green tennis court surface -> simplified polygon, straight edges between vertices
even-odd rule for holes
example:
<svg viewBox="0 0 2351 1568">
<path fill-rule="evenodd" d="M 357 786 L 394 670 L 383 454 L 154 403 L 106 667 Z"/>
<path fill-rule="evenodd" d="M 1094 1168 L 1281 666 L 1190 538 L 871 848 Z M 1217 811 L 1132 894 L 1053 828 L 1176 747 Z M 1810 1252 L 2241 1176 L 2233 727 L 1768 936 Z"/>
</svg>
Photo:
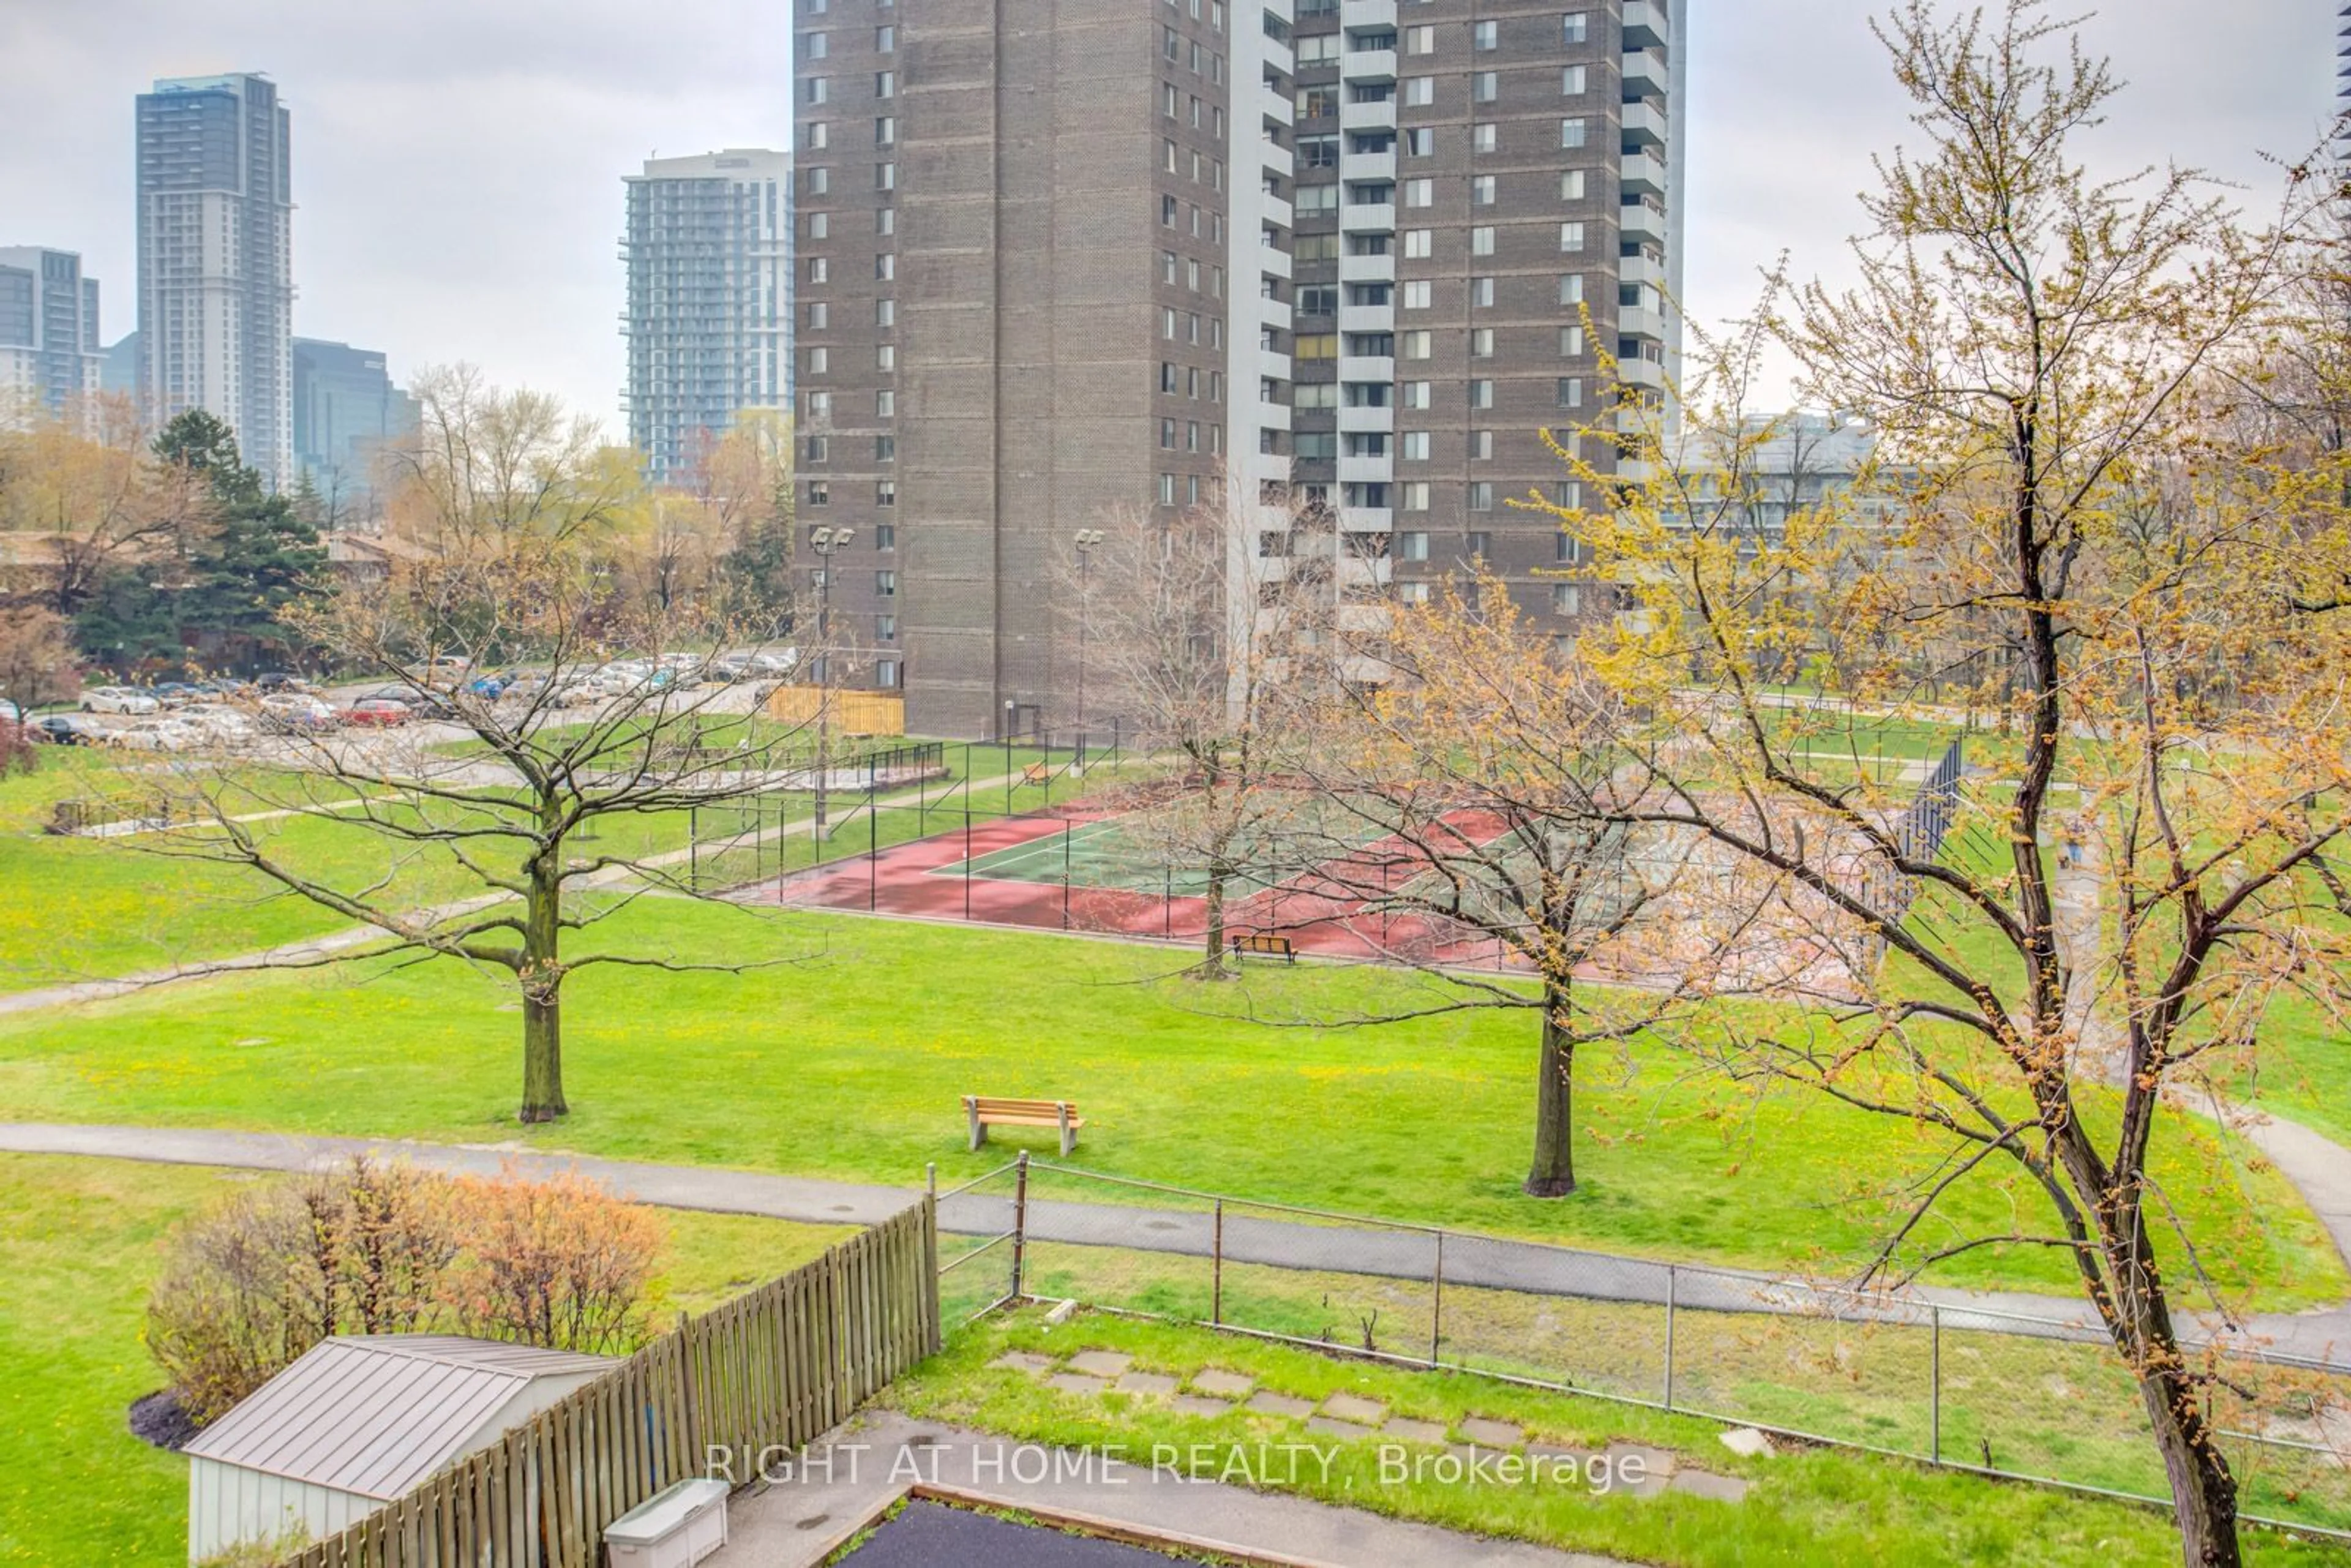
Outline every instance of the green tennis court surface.
<svg viewBox="0 0 2351 1568">
<path fill-rule="evenodd" d="M 1210 882 L 1204 868 L 1175 863 L 1165 841 L 1125 818 L 1073 823 L 1027 841 L 935 868 L 932 875 L 1060 885 L 1066 876 L 1069 886 L 1187 897 L 1205 896 Z M 1352 832 L 1303 834 L 1265 830 L 1249 835 L 1238 870 L 1228 885 L 1230 897 L 1292 881 L 1340 852 L 1372 841 L 1377 833 L 1351 822 Z"/>
</svg>

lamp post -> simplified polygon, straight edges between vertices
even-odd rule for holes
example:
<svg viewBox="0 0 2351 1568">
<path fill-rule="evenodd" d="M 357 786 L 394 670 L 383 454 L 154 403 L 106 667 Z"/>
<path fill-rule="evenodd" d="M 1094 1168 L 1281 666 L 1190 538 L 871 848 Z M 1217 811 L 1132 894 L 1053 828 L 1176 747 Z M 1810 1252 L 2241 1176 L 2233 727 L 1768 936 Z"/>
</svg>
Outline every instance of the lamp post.
<svg viewBox="0 0 2351 1568">
<path fill-rule="evenodd" d="M 854 528 L 819 527 L 810 533 L 810 544 L 821 561 L 818 574 L 820 610 L 818 631 L 820 699 L 813 826 L 816 843 L 820 847 L 826 831 L 830 707 L 832 646 L 830 632 L 830 591 L 833 571 L 830 561 L 834 553 L 846 548 L 853 539 Z"/>
<path fill-rule="evenodd" d="M 1090 572 L 1092 553 L 1104 539 L 1104 532 L 1098 529 L 1080 529 L 1074 538 L 1080 580 L 1080 596 L 1077 662 L 1076 701 L 1078 726 L 1081 737 L 1084 735 L 1087 724 L 1085 688 L 1087 642 L 1091 613 Z"/>
</svg>

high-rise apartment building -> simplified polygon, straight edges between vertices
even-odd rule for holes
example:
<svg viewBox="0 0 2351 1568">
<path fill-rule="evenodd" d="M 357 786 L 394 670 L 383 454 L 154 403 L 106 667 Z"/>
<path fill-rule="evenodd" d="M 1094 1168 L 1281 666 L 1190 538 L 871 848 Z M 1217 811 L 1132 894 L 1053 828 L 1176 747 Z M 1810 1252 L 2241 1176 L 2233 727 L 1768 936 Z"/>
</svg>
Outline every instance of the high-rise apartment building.
<svg viewBox="0 0 2351 1568">
<path fill-rule="evenodd" d="M 0 420 L 17 416 L 29 405 L 60 414 L 100 391 L 107 353 L 99 337 L 99 290 L 98 281 L 82 276 L 80 256 L 76 253 L 34 247 L 0 247 Z"/>
<path fill-rule="evenodd" d="M 290 125 L 273 82 L 250 73 L 160 80 L 136 101 L 140 339 L 142 392 L 155 416 L 165 420 L 189 408 L 203 408 L 232 425 L 245 461 L 281 487 L 293 484 Z"/>
<path fill-rule="evenodd" d="M 1284 493 L 1326 507 L 1343 538 L 1334 582 L 1350 601 L 1424 595 L 1433 576 L 1476 559 L 1503 577 L 1536 618 L 1581 614 L 1551 518 L 1506 507 L 1531 490 L 1577 500 L 1538 433 L 1601 413 L 1605 348 L 1639 386 L 1664 389 L 1676 351 L 1680 0 L 1556 0 L 1543 7 L 1459 0 L 1221 1 L 796 0 L 801 524 L 854 528 L 852 547 L 825 558 L 836 627 L 864 630 L 872 685 L 904 685 L 913 728 L 979 735 L 1071 721 L 1073 678 L 1053 590 L 1073 537 L 1112 509 L 1215 503 L 1220 476 L 1232 485 L 1236 562 L 1278 557 L 1289 538 Z"/>
<path fill-rule="evenodd" d="M 298 475 L 318 495 L 333 527 L 363 527 L 373 518 L 384 448 L 416 432 L 420 414 L 414 400 L 390 379 L 386 354 L 332 341 L 298 338 L 292 340 L 293 436 Z"/>
<path fill-rule="evenodd" d="M 628 276 L 626 408 L 632 440 L 655 481 L 669 481 L 691 467 L 704 444 L 729 428 L 741 410 L 790 407 L 792 317 L 791 160 L 789 153 L 760 150 L 733 150 L 700 156 L 648 161 L 641 174 L 626 177 L 627 210 L 622 257 Z"/>
</svg>

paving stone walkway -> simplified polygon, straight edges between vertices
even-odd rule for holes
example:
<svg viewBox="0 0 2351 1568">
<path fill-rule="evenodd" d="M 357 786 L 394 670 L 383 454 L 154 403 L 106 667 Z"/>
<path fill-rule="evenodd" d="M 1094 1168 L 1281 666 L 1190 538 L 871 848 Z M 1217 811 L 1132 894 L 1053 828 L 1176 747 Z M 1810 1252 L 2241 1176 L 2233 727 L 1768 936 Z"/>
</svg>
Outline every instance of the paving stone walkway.
<svg viewBox="0 0 2351 1568">
<path fill-rule="evenodd" d="M 1673 1451 L 1623 1442 L 1593 1451 L 1565 1448 L 1531 1440 L 1526 1428 L 1514 1422 L 1472 1415 L 1453 1425 L 1397 1416 L 1379 1401 L 1342 1391 L 1316 1402 L 1260 1386 L 1248 1375 L 1207 1365 L 1179 1375 L 1138 1368 L 1129 1354 L 1089 1348 L 1060 1356 L 1008 1351 L 987 1364 L 1008 1374 L 1039 1380 L 1058 1392 L 1088 1400 L 1113 1394 L 1161 1402 L 1184 1414 L 1210 1419 L 1237 1414 L 1303 1427 L 1304 1432 L 1344 1441 L 1378 1441 L 1444 1451 L 1466 1467 L 1481 1449 L 1489 1458 L 1508 1456 L 1549 1468 L 1548 1474 L 1608 1478 L 1597 1490 L 1617 1490 L 1646 1497 L 1673 1491 L 1729 1503 L 1743 1501 L 1752 1483 L 1742 1478 L 1698 1469 Z"/>
</svg>

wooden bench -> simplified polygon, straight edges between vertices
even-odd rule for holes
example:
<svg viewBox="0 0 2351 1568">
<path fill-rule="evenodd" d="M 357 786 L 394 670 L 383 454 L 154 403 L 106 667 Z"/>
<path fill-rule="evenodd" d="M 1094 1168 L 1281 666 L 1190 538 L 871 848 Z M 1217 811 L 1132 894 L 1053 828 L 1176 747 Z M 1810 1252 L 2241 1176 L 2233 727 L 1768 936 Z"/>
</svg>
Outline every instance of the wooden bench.
<svg viewBox="0 0 2351 1568">
<path fill-rule="evenodd" d="M 991 1125 L 1051 1127 L 1059 1131 L 1061 1156 L 1067 1158 L 1074 1149 L 1077 1131 L 1084 1124 L 1072 1102 L 1018 1099 L 966 1095 L 963 1100 L 969 1125 L 969 1149 L 977 1151 L 987 1142 L 987 1128 Z"/>
<path fill-rule="evenodd" d="M 1286 936 L 1265 935 L 1236 934 L 1229 937 L 1229 948 L 1238 956 L 1249 955 L 1277 956 L 1290 963 L 1295 963 L 1296 953 L 1291 940 Z"/>
<path fill-rule="evenodd" d="M 1024 770 L 1022 776 L 1022 784 L 1029 786 L 1038 786 L 1047 784 L 1050 775 L 1050 771 L 1046 765 L 1040 762 L 1029 765 Z"/>
</svg>

